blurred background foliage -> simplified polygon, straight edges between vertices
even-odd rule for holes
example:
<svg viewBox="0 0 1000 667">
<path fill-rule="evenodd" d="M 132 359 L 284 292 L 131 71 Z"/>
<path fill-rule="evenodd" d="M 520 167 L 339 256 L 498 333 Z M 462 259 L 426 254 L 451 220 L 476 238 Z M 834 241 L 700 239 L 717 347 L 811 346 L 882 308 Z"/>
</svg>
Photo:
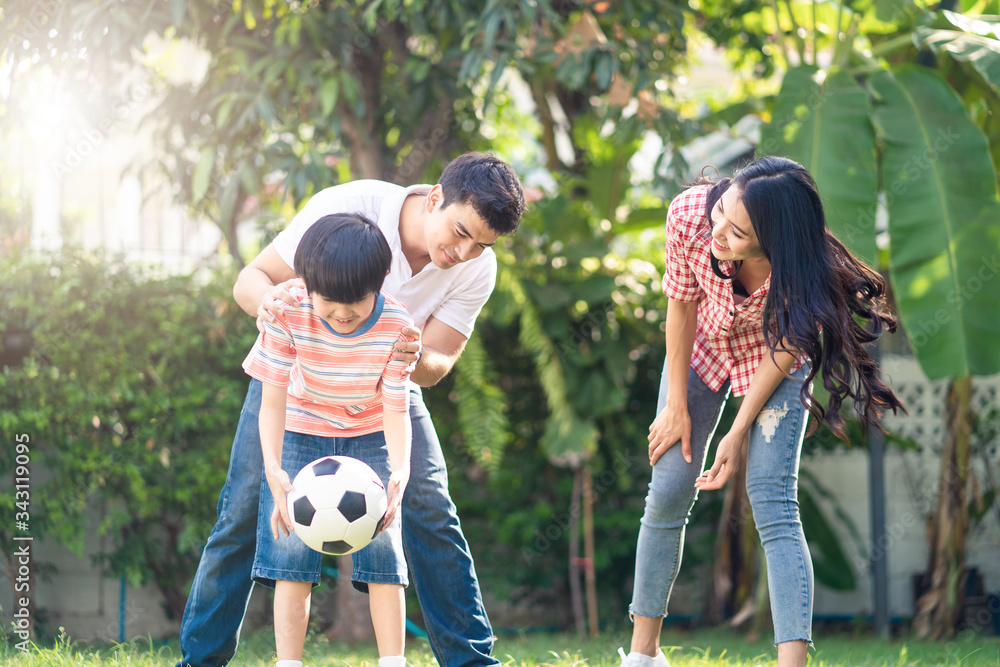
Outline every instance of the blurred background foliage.
<svg viewBox="0 0 1000 667">
<path fill-rule="evenodd" d="M 1 312 L 0 432 L 13 438 L 15 433 L 31 434 L 31 534 L 55 541 L 80 554 L 88 535 L 100 535 L 107 547 L 94 564 L 108 577 L 125 576 L 132 585 L 154 583 L 163 594 L 168 610 L 179 618 L 186 600 L 185 587 L 194 572 L 202 544 L 215 520 L 215 500 L 227 474 L 228 455 L 247 385 L 240 364 L 256 337 L 256 327 L 233 302 L 229 285 L 234 276 L 230 271 L 201 286 L 187 277 L 162 278 L 112 259 L 99 259 L 70 251 L 46 258 L 8 257 L 0 266 Z M 14 517 L 14 493 L 5 493 L 0 501 L 8 516 Z M 3 448 L 3 469 L 14 471 L 14 448 Z M 15 531 L 11 523 L 0 535 L 12 544 Z"/>
<path fill-rule="evenodd" d="M 220 226 L 233 267 L 189 278 L 163 278 L 119 261 L 69 254 L 41 259 L 9 253 L 3 265 L 0 432 L 33 429 L 51 477 L 39 497 L 49 515 L 37 529 L 79 550 L 84 530 L 99 530 L 112 542 L 100 564 L 110 574 L 159 585 L 172 614 L 179 615 L 200 547 L 210 528 L 246 383 L 239 365 L 256 332 L 228 295 L 235 271 L 261 249 L 240 244 L 236 226 L 249 220 L 265 229 L 265 242 L 313 192 L 347 180 L 370 177 L 402 184 L 435 180 L 446 161 L 464 150 L 493 150 L 519 168 L 534 200 L 517 235 L 498 244 L 500 277 L 456 371 L 426 396 L 450 462 L 452 489 L 486 592 L 502 600 L 550 601 L 581 627 L 580 562 L 593 564 L 602 621 L 621 621 L 630 595 L 635 540 L 649 473 L 644 451 L 663 361 L 662 228 L 668 201 L 703 165 L 687 165 L 685 148 L 710 133 L 792 155 L 807 165 L 821 147 L 870 151 L 860 182 L 816 174 L 824 193 L 848 189 L 876 201 L 893 179 L 875 160 L 890 142 L 857 82 L 890 79 L 914 60 L 927 70 L 904 76 L 935 77 L 958 100 L 946 112 L 980 127 L 979 157 L 996 155 L 995 22 L 963 22 L 960 14 L 997 12 L 997 2 L 952 2 L 948 8 L 894 0 L 810 1 L 587 2 L 548 0 L 535 2 L 191 0 L 71 3 L 12 0 L 1 8 L 0 55 L 14 75 L 0 110 L 4 133 L 31 113 L 15 92 L 32 73 L 47 68 L 96 121 L 107 116 L 114 80 L 137 68 L 152 73 L 157 101 L 143 115 L 157 148 L 131 167 L 147 183 L 164 183 L 177 203 Z M 752 523 L 738 484 L 706 496 L 696 507 L 685 567 L 717 567 L 702 606 L 707 619 L 722 620 L 760 597 Z M 803 476 L 803 508 L 819 581 L 841 591 L 856 584 L 838 534 L 857 534 L 846 520 L 820 481 Z M 720 46 L 734 77 L 726 89 L 681 96 L 688 62 L 700 48 Z M 843 229 L 844 240 L 865 257 L 875 256 L 875 218 Z M 829 129 L 816 109 L 845 100 L 854 105 L 853 125 Z M 823 429 L 807 442 L 806 455 L 844 446 Z M 177 70 L 183 48 L 203 54 L 196 72 Z M 763 138 L 736 129 L 747 113 L 764 121 Z M 104 507 L 101 527 L 85 523 L 86 509 Z M 0 221 L 16 218 L 0 196 Z M 804 141 L 820 128 L 827 147 Z M 735 409 L 730 406 L 718 430 L 724 433 Z M 931 52 L 954 56 L 935 62 Z"/>
</svg>

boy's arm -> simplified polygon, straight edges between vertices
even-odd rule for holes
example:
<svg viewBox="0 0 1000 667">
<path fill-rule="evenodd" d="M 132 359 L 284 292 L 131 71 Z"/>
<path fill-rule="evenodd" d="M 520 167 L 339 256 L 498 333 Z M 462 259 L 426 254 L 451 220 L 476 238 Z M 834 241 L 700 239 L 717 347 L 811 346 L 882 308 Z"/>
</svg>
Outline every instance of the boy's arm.
<svg viewBox="0 0 1000 667">
<path fill-rule="evenodd" d="M 383 406 L 383 426 L 392 472 L 390 476 L 387 492 L 388 500 L 386 516 L 383 529 L 393 522 L 409 477 L 411 440 L 411 425 L 408 411 L 393 410 Z"/>
<path fill-rule="evenodd" d="M 264 472 L 275 503 L 276 514 L 272 516 L 272 533 L 277 540 L 281 529 L 286 537 L 293 528 L 287 509 L 286 493 L 292 488 L 289 476 L 281 467 L 282 450 L 285 430 L 285 422 L 287 395 L 287 387 L 262 382 L 261 406 L 259 416 L 259 429 L 264 465 Z"/>
<path fill-rule="evenodd" d="M 407 367 L 404 361 L 393 358 L 388 361 L 383 369 L 381 378 L 383 429 L 390 461 L 391 471 L 387 492 L 387 509 L 383 527 L 390 525 L 395 517 L 409 477 L 411 440 L 411 426 L 409 412 L 409 390 L 406 383 L 406 375 Z M 413 324 L 407 316 L 403 318 L 409 326 Z M 393 346 L 398 346 L 401 342 L 397 339 Z"/>
</svg>

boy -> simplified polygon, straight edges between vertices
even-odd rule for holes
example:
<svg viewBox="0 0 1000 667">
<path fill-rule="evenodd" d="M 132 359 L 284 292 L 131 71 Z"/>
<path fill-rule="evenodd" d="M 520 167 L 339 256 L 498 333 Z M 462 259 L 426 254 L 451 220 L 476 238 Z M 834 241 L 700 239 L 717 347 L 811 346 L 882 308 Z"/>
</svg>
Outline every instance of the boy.
<svg viewBox="0 0 1000 667">
<path fill-rule="evenodd" d="M 294 303 L 285 286 L 294 277 L 293 258 L 306 227 L 328 213 L 362 211 L 382 229 L 394 256 L 384 290 L 406 305 L 416 325 L 406 334 L 420 339 L 398 344 L 395 358 L 416 364 L 410 378 L 410 413 L 413 436 L 413 470 L 404 501 L 403 539 L 432 650 L 441 667 L 497 666 L 500 662 L 491 656 L 493 633 L 484 607 L 472 557 L 448 489 L 447 466 L 429 413 L 424 404 L 421 388 L 433 386 L 450 371 L 473 330 L 477 316 L 493 290 L 497 260 L 490 246 L 502 235 L 514 233 L 525 207 L 523 189 L 512 167 L 497 157 L 469 152 L 449 162 L 436 185 L 419 184 L 406 187 L 375 180 L 356 181 L 324 189 L 312 197 L 284 231 L 241 272 L 234 288 L 234 298 L 248 314 L 270 317 L 277 300 Z M 257 421 L 262 383 L 251 380 L 234 439 L 228 475 L 219 499 L 218 518 L 206 545 L 188 599 L 181 628 L 181 665 L 220 667 L 234 656 L 251 589 L 250 575 L 255 549 L 262 463 Z"/>
<path fill-rule="evenodd" d="M 278 667 L 300 667 L 308 620 L 311 588 L 320 581 L 321 555 L 290 535 L 293 528 L 285 501 L 291 477 L 313 460 L 330 454 L 358 458 L 373 468 L 386 486 L 389 501 L 384 529 L 368 546 L 352 555 L 354 586 L 370 593 L 370 606 L 382 667 L 403 667 L 406 569 L 399 521 L 394 521 L 409 475 L 410 429 L 405 363 L 391 357 L 402 330 L 413 323 L 403 306 L 380 290 L 391 264 L 391 250 L 380 230 L 361 214 L 326 215 L 308 228 L 295 254 L 294 269 L 305 285 L 291 287 L 298 301 L 267 323 L 243 365 L 248 374 L 263 382 L 259 426 L 264 465 L 256 552 L 252 573 L 253 581 L 274 588 L 274 624 Z"/>
</svg>

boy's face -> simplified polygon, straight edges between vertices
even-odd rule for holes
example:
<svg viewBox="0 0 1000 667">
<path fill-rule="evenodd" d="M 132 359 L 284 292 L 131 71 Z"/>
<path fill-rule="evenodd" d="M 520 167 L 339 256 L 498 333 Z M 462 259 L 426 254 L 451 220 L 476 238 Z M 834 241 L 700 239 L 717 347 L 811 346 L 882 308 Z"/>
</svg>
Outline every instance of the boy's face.
<svg viewBox="0 0 1000 667">
<path fill-rule="evenodd" d="M 431 260 L 438 268 L 447 269 L 480 256 L 486 248 L 495 244 L 499 235 L 492 231 L 471 205 L 454 203 L 445 208 L 442 207 L 444 197 L 439 183 L 429 193 L 426 200 L 427 214 L 424 232 Z"/>
<path fill-rule="evenodd" d="M 367 322 L 373 312 L 376 299 L 376 295 L 373 291 L 361 301 L 353 304 L 345 304 L 332 301 L 316 293 L 310 293 L 314 311 L 322 318 L 339 334 L 351 334 Z"/>
</svg>

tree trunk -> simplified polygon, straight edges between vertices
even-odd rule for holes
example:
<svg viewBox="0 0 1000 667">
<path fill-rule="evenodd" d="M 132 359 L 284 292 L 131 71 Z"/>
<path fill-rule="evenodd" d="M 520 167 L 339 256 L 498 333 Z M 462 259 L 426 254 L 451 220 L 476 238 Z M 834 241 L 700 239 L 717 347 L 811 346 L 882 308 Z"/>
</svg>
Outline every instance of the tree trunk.
<svg viewBox="0 0 1000 667">
<path fill-rule="evenodd" d="M 571 499 L 569 522 L 569 568 L 571 603 L 578 637 L 583 638 L 586 633 L 583 596 L 580 584 L 580 568 L 579 545 L 580 541 L 579 516 L 579 510 L 581 506 L 582 486 L 582 469 L 577 467 L 574 471 L 574 482 Z"/>
<path fill-rule="evenodd" d="M 355 179 L 372 179 L 381 180 L 387 175 L 380 151 L 379 143 L 374 139 L 365 123 L 356 118 L 352 112 L 347 111 L 342 114 L 342 122 L 341 126 L 345 141 L 349 148 L 349 158 L 352 174 Z"/>
<path fill-rule="evenodd" d="M 767 569 L 763 552 L 758 539 L 757 544 L 758 561 L 760 565 L 757 580 L 755 602 L 756 609 L 754 618 L 748 638 L 751 641 L 756 641 L 765 631 L 771 623 L 771 613 Z"/>
<path fill-rule="evenodd" d="M 374 638 L 374 631 L 371 618 L 368 596 L 356 590 L 349 579 L 352 572 L 352 562 L 350 554 L 337 557 L 337 568 L 340 573 L 335 591 L 336 601 L 336 616 L 333 624 L 326 634 L 330 639 L 339 639 L 352 643 L 364 641 L 369 641 Z"/>
<path fill-rule="evenodd" d="M 583 465 L 583 490 L 585 561 L 585 568 L 588 618 L 591 637 L 597 637 L 599 630 L 599 623 L 596 584 L 593 512 L 594 495 L 590 467 Z"/>
<path fill-rule="evenodd" d="M 751 520 L 750 508 L 745 489 L 746 464 L 745 456 L 739 468 L 730 479 L 725 488 L 724 504 L 714 551 L 713 580 L 714 584 L 707 615 L 711 622 L 720 623 L 737 611 L 750 594 L 750 584 L 753 580 L 755 563 L 753 558 L 747 558 L 746 547 L 748 526 Z"/>
<path fill-rule="evenodd" d="M 445 95 L 438 99 L 437 106 L 426 111 L 407 153 L 398 166 L 388 168 L 382 178 L 398 185 L 407 186 L 423 181 L 426 171 L 433 161 L 440 158 L 446 163 L 452 158 L 450 147 L 455 143 L 453 126 L 454 120 L 454 102 L 450 96 Z M 430 182 L 436 182 L 437 173 Z"/>
<path fill-rule="evenodd" d="M 547 96 L 546 84 L 536 78 L 530 85 L 538 116 L 542 129 L 540 140 L 545 151 L 547 169 L 555 174 L 564 169 L 557 152 L 556 143 L 555 122 Z"/>
<path fill-rule="evenodd" d="M 929 586 L 917 601 L 914 628 L 919 638 L 953 637 L 964 601 L 966 536 L 969 522 L 967 497 L 970 455 L 971 419 L 971 377 L 952 379 L 946 401 L 946 433 L 939 478 L 937 508 L 930 520 L 929 533 L 930 558 L 924 579 Z"/>
<path fill-rule="evenodd" d="M 230 254 L 236 264 L 237 270 L 242 270 L 246 265 L 239 248 L 239 240 L 237 230 L 239 222 L 239 213 L 242 209 L 247 199 L 242 187 L 237 187 L 237 194 L 235 203 L 232 210 L 229 214 L 228 219 L 220 219 L 220 225 Z M 235 174 L 230 178 L 236 178 Z"/>
</svg>

